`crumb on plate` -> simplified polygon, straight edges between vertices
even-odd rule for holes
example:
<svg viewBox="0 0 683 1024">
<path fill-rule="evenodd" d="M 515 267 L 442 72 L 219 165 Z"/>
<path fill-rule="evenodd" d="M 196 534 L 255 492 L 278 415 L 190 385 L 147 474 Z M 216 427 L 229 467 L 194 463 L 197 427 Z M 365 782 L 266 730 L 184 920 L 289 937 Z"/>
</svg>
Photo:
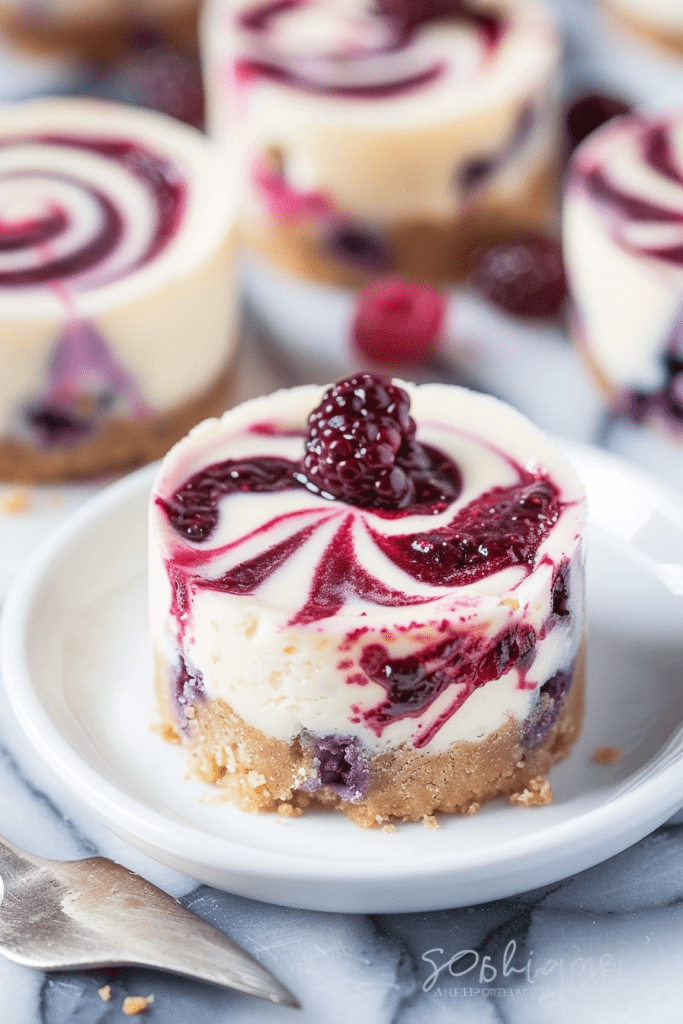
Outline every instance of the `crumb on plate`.
<svg viewBox="0 0 683 1024">
<path fill-rule="evenodd" d="M 14 488 L 4 495 L 0 501 L 0 509 L 4 514 L 11 515 L 20 515 L 28 511 L 31 503 L 29 492 L 24 488 Z"/>
<path fill-rule="evenodd" d="M 124 999 L 122 1008 L 125 1015 L 137 1015 L 145 1012 L 154 1000 L 154 995 L 146 996 L 129 996 Z"/>
<path fill-rule="evenodd" d="M 540 806 L 552 803 L 553 795 L 551 786 L 547 779 L 538 777 L 530 780 L 527 786 L 523 791 L 511 794 L 510 799 L 511 803 L 524 807 Z"/>
<path fill-rule="evenodd" d="M 597 764 L 604 765 L 616 764 L 622 760 L 624 755 L 620 748 L 612 746 L 600 746 L 595 749 L 592 758 L 593 762 Z"/>
</svg>

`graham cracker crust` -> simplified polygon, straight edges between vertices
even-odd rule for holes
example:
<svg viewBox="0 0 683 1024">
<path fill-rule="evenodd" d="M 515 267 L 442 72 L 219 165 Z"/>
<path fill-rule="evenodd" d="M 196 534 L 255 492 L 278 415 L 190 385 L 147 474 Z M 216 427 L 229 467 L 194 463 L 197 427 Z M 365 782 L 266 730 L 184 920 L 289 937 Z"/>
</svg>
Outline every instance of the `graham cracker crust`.
<svg viewBox="0 0 683 1024">
<path fill-rule="evenodd" d="M 512 719 L 481 743 L 456 742 L 445 753 L 422 753 L 407 744 L 369 759 L 370 783 L 366 796 L 357 803 L 345 801 L 327 787 L 309 793 L 296 788 L 316 774 L 309 755 L 297 738 L 291 744 L 265 736 L 261 731 L 247 724 L 221 699 L 190 706 L 184 731 L 178 724 L 169 694 L 167 665 L 158 657 L 156 668 L 156 688 L 163 721 L 162 731 L 166 738 L 180 739 L 189 752 L 189 774 L 205 782 L 216 784 L 237 807 L 246 812 L 277 812 L 288 817 L 299 816 L 307 806 L 322 805 L 340 810 L 360 827 L 388 826 L 393 822 L 428 822 L 436 812 L 473 814 L 485 803 L 503 795 L 522 807 L 549 803 L 553 793 L 545 776 L 550 767 L 567 756 L 580 732 L 584 712 L 585 664 L 584 647 L 576 661 L 572 682 L 559 717 L 544 740 L 531 751 L 520 746 L 520 723 Z"/>
<path fill-rule="evenodd" d="M 132 470 L 160 458 L 197 423 L 206 418 L 220 415 L 231 403 L 231 392 L 235 375 L 231 361 L 209 388 L 168 412 L 145 419 L 110 418 L 92 435 L 67 446 L 40 449 L 12 437 L 0 437 L 0 481 L 29 484 L 83 480 Z"/>
<path fill-rule="evenodd" d="M 558 160 L 546 162 L 530 175 L 514 200 L 484 200 L 465 216 L 442 222 L 406 221 L 386 230 L 386 240 L 392 264 L 383 273 L 413 277 L 437 284 L 461 280 L 467 276 L 477 251 L 483 246 L 528 231 L 554 232 L 558 224 L 559 182 Z M 330 254 L 307 220 L 292 220 L 257 229 L 245 224 L 242 239 L 246 247 L 269 263 L 299 277 L 334 286 L 357 288 L 367 285 L 379 276 L 378 272 L 367 271 Z"/>
<path fill-rule="evenodd" d="M 645 20 L 622 9 L 619 5 L 606 0 L 606 5 L 613 19 L 632 34 L 639 37 L 645 41 L 678 57 L 683 57 L 683 32 L 677 32 L 660 28 Z"/>
</svg>

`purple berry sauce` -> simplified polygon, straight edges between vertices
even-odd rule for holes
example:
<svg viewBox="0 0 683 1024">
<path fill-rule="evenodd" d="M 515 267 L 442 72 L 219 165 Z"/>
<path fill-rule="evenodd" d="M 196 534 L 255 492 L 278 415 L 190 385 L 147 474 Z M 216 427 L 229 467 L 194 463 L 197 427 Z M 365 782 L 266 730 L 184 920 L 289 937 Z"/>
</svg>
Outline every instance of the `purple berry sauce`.
<svg viewBox="0 0 683 1024">
<path fill-rule="evenodd" d="M 344 221 L 332 224 L 324 233 L 322 242 L 335 258 L 374 273 L 387 273 L 391 268 L 393 260 L 389 244 L 376 229 L 371 229 L 364 225 Z"/>
<path fill-rule="evenodd" d="M 637 390 L 627 392 L 622 401 L 621 411 L 639 423 L 662 418 L 677 437 L 683 432 L 683 316 L 673 326 L 661 358 L 663 383 L 656 391 L 648 392 Z"/>
<path fill-rule="evenodd" d="M 364 798 L 367 792 L 370 778 L 366 755 L 356 737 L 335 735 L 316 737 L 309 734 L 304 734 L 300 737 L 303 748 L 311 754 L 312 766 L 316 772 L 315 777 L 306 781 L 299 788 L 306 792 L 314 792 L 323 787 L 328 788 L 339 795 L 345 801 L 356 802 Z"/>
<path fill-rule="evenodd" d="M 82 181 L 77 181 L 78 188 L 88 193 L 99 209 L 101 225 L 96 235 L 81 246 L 60 257 L 50 258 L 48 243 L 71 227 L 68 213 L 58 207 L 50 209 L 43 218 L 12 225 L 0 225 L 0 251 L 15 251 L 40 245 L 45 247 L 46 257 L 30 268 L 0 271 L 0 287 L 13 288 L 34 287 L 75 277 L 97 268 L 120 244 L 125 228 L 121 214 L 111 199 L 99 190 Z M 157 209 L 156 224 L 147 248 L 133 269 L 140 267 L 158 255 L 174 235 L 180 223 L 186 204 L 186 185 L 176 167 L 136 143 L 125 140 L 45 134 L 34 138 L 0 140 L 0 147 L 32 141 L 89 151 L 120 164 L 142 181 Z M 8 177 L 17 177 L 17 172 L 8 172 Z"/>
<path fill-rule="evenodd" d="M 177 719 L 184 731 L 188 731 L 186 711 L 188 707 L 206 700 L 206 695 L 203 685 L 202 674 L 192 667 L 182 655 L 173 678 L 173 697 L 177 715 Z"/>
<path fill-rule="evenodd" d="M 530 716 L 523 725 L 520 744 L 525 750 L 531 750 L 538 746 L 545 738 L 557 721 L 564 706 L 565 700 L 573 678 L 573 670 L 557 673 L 541 686 L 536 705 Z"/>
<path fill-rule="evenodd" d="M 42 219 L 32 219 L 11 223 L 0 223 L 0 252 L 5 253 L 48 243 L 68 227 L 68 220 L 64 212 L 57 207 L 49 210 Z"/>
<path fill-rule="evenodd" d="M 75 320 L 68 322 L 58 337 L 50 356 L 46 386 L 42 394 L 29 405 L 24 414 L 25 421 L 43 447 L 59 447 L 77 443 L 95 431 L 105 418 L 110 417 L 116 405 L 125 410 L 126 415 L 142 418 L 149 414 L 149 408 L 133 377 L 115 358 L 102 335 L 87 321 Z"/>
<path fill-rule="evenodd" d="M 330 500 L 330 505 L 313 507 L 314 520 L 259 554 L 236 565 L 219 579 L 192 576 L 192 571 L 216 555 L 211 549 L 187 548 L 179 552 L 174 565 L 188 574 L 187 594 L 195 587 L 237 594 L 253 593 L 332 516 L 339 517 L 339 525 L 314 574 L 309 592 L 293 623 L 313 622 L 334 614 L 355 597 L 392 608 L 424 602 L 424 598 L 390 588 L 361 565 L 354 550 L 352 506 L 357 505 L 381 518 L 443 513 L 457 498 L 463 486 L 460 470 L 445 453 L 417 442 L 407 394 L 382 378 L 366 374 L 345 380 L 327 390 L 319 407 L 311 413 L 304 457 L 300 463 L 267 456 L 212 464 L 191 477 L 168 498 L 155 498 L 177 534 L 199 545 L 208 541 L 216 528 L 222 500 L 237 493 L 274 493 L 303 487 Z M 518 481 L 509 487 L 495 487 L 456 512 L 448 524 L 417 533 L 385 535 L 367 519 L 363 524 L 368 536 L 389 560 L 415 581 L 436 587 L 465 585 L 516 565 L 530 571 L 539 546 L 556 522 L 563 506 L 556 486 L 546 476 L 533 474 L 515 463 Z M 276 516 L 257 530 L 265 535 L 286 517 Z"/>
<path fill-rule="evenodd" d="M 333 73 L 328 80 L 310 78 L 296 69 L 296 62 L 279 61 L 276 57 L 267 56 L 262 60 L 244 57 L 235 63 L 235 72 L 238 80 L 243 83 L 255 78 L 264 78 L 302 90 L 354 99 L 387 99 L 431 83 L 443 73 L 443 66 L 439 61 L 416 73 L 401 75 L 395 80 L 382 83 L 363 81 L 361 76 L 356 83 L 341 84 Z M 475 26 L 483 42 L 487 56 L 496 48 L 504 31 L 505 23 L 502 17 L 483 13 L 463 0 L 378 0 L 375 13 L 392 27 L 394 37 L 387 50 L 398 55 L 410 42 L 420 27 L 432 21 L 447 18 L 468 22 Z M 241 30 L 250 34 L 254 40 L 266 41 L 272 25 L 280 16 L 302 5 L 305 0 L 267 0 L 239 16 L 236 23 Z M 343 67 L 345 58 L 328 55 L 326 59 L 332 68 L 337 62 Z M 381 51 L 368 50 L 366 55 L 369 59 Z"/>
<path fill-rule="evenodd" d="M 295 73 L 290 69 L 274 64 L 252 60 L 243 60 L 237 63 L 236 72 L 241 82 L 256 78 L 265 79 L 303 91 L 333 95 L 355 100 L 370 99 L 374 100 L 387 99 L 424 86 L 436 80 L 442 73 L 442 65 L 438 64 L 426 70 L 406 77 L 396 82 L 385 83 L 342 85 L 326 85 L 317 81 L 313 81 Z"/>
<path fill-rule="evenodd" d="M 384 645 L 377 643 L 366 644 L 360 659 L 360 667 L 367 677 L 385 689 L 387 698 L 378 705 L 359 713 L 365 723 L 379 736 L 393 722 L 409 717 L 418 717 L 436 701 L 438 697 L 456 683 L 460 686 L 457 697 L 428 728 L 423 729 L 412 741 L 416 749 L 425 746 L 475 689 L 501 676 L 518 664 L 526 669 L 534 659 L 536 635 L 530 625 L 508 631 L 492 639 L 464 631 L 453 631 L 443 640 L 405 658 L 392 659 Z"/>
<path fill-rule="evenodd" d="M 614 183 L 600 166 L 593 166 L 582 172 L 583 186 L 590 197 L 614 219 L 618 235 L 620 222 L 651 222 L 661 224 L 683 224 L 683 210 L 674 206 L 669 207 L 634 195 Z M 642 162 L 665 178 L 678 184 L 683 183 L 683 171 L 675 158 L 671 144 L 669 126 L 664 123 L 645 126 L 638 140 Z M 621 240 L 630 250 L 646 258 L 653 258 L 675 265 L 683 265 L 683 245 L 677 243 L 659 246 L 638 246 L 633 243 Z"/>
<path fill-rule="evenodd" d="M 383 535 L 373 528 L 367 527 L 377 547 L 396 565 L 415 579 L 433 586 L 463 586 L 513 566 L 532 567 L 539 546 L 557 520 L 562 507 L 556 487 L 545 477 L 536 478 L 520 468 L 521 481 L 511 487 L 497 487 L 482 495 L 457 512 L 447 525 L 431 531 L 407 535 Z"/>
<path fill-rule="evenodd" d="M 47 403 L 35 403 L 27 409 L 24 415 L 27 424 L 35 434 L 41 445 L 46 448 L 63 447 L 79 442 L 90 434 L 93 428 L 92 421 L 58 405 Z"/>
<path fill-rule="evenodd" d="M 409 578 L 436 588 L 465 586 L 513 566 L 531 572 L 539 549 L 564 508 L 557 488 L 547 476 L 534 474 L 508 459 L 518 478 L 512 485 L 495 487 L 456 511 L 445 525 L 417 533 L 383 534 L 377 520 L 442 512 L 455 501 L 462 488 L 461 473 L 446 454 L 418 443 L 405 392 L 382 378 L 361 374 L 329 389 L 310 417 L 308 443 L 322 437 L 321 452 L 353 435 L 354 444 L 340 452 L 346 459 L 356 444 L 364 451 L 362 471 L 371 476 L 384 461 L 371 451 L 368 429 L 377 446 L 385 445 L 395 459 L 404 458 L 404 473 L 411 481 L 411 498 L 405 505 L 402 487 L 395 490 L 393 503 L 372 504 L 359 524 L 378 549 Z M 254 593 L 324 525 L 336 519 L 339 524 L 314 570 L 308 592 L 290 624 L 307 624 L 326 619 L 356 599 L 387 608 L 426 604 L 431 599 L 389 586 L 363 566 L 355 551 L 354 532 L 360 528 L 354 505 L 360 487 L 358 479 L 334 481 L 342 496 L 311 488 L 331 500 L 305 510 L 272 517 L 248 536 L 264 536 L 262 553 L 238 563 L 219 578 L 208 578 L 197 571 L 223 550 L 204 547 L 216 528 L 224 499 L 241 492 L 273 493 L 296 488 L 311 489 L 305 455 L 301 463 L 268 456 L 213 464 L 190 478 L 167 499 L 156 498 L 176 533 L 194 543 L 178 549 L 168 564 L 176 598 L 173 610 L 183 635 L 193 592 L 202 588 L 241 595 Z M 536 642 L 569 613 L 569 564 L 566 560 L 554 568 L 550 611 L 538 637 L 531 626 L 523 624 L 490 638 L 445 620 L 439 628 L 441 639 L 404 658 L 394 658 L 375 637 L 363 647 L 354 673 L 354 661 L 347 658 L 348 683 L 378 682 L 387 697 L 376 707 L 356 711 L 357 719 L 380 736 L 385 727 L 401 718 L 421 716 L 453 683 L 458 683 L 458 695 L 431 725 L 413 738 L 415 747 L 425 746 L 475 689 L 517 667 L 523 689 L 525 674 L 534 659 Z M 338 793 L 351 792 L 356 763 L 344 738 L 344 755 L 325 738 L 315 756 L 321 767 L 315 784 L 339 786 Z M 269 545 L 267 533 L 287 520 L 296 527 L 285 539 Z M 552 718 L 544 700 L 542 717 L 532 726 L 538 733 Z M 552 690 L 552 707 L 560 704 L 561 693 Z M 362 629 L 348 644 L 362 643 Z M 343 459 L 330 459 L 335 472 Z M 296 530 L 297 518 L 305 514 L 304 524 Z"/>
<path fill-rule="evenodd" d="M 188 479 L 168 500 L 156 499 L 163 508 L 175 530 L 182 536 L 196 543 L 208 540 L 218 524 L 220 500 L 234 493 L 274 493 L 298 486 L 295 477 L 298 465 L 286 459 L 265 456 L 258 459 L 242 460 L 229 460 L 208 466 Z"/>
</svg>

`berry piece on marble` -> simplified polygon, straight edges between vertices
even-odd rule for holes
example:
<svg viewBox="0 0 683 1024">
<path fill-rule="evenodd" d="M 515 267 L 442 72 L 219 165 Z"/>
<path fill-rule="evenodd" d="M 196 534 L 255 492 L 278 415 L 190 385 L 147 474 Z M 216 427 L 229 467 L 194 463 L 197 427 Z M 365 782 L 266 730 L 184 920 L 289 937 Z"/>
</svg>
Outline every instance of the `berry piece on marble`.
<svg viewBox="0 0 683 1024">
<path fill-rule="evenodd" d="M 474 291 L 508 312 L 517 315 L 536 318 L 554 317 L 560 314 L 567 295 L 567 286 L 560 242 L 539 234 L 524 234 L 497 243 L 478 251 L 470 271 L 469 283 Z"/>
<path fill-rule="evenodd" d="M 444 294 L 437 289 L 407 279 L 394 278 L 381 281 L 360 293 L 352 328 L 352 340 L 356 349 L 366 357 L 380 363 L 393 363 L 418 362 L 426 358 L 437 345 L 445 317 L 446 303 Z"/>
</svg>

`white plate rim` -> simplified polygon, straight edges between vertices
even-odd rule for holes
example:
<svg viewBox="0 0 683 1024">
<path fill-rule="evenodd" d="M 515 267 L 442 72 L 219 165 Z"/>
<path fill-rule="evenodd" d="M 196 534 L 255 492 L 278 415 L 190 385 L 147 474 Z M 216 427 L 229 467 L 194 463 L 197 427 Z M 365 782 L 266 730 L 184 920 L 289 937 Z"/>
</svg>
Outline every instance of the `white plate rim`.
<svg viewBox="0 0 683 1024">
<path fill-rule="evenodd" d="M 612 856 L 659 826 L 683 803 L 683 752 L 648 773 L 648 765 L 657 760 L 661 752 L 638 771 L 646 777 L 623 793 L 564 821 L 551 823 L 544 831 L 513 837 L 478 853 L 475 871 L 470 851 L 461 854 L 457 849 L 429 850 L 421 863 L 392 863 L 389 877 L 382 862 L 365 861 L 363 877 L 359 877 L 357 862 L 337 855 L 323 858 L 253 847 L 174 821 L 170 843 L 168 819 L 125 793 L 85 761 L 59 731 L 36 692 L 27 664 L 28 625 L 46 573 L 65 546 L 73 542 L 83 527 L 150 487 L 157 468 L 156 463 L 121 479 L 92 498 L 55 529 L 54 533 L 34 552 L 7 597 L 0 625 L 0 652 L 3 681 L 12 708 L 29 741 L 70 792 L 119 835 L 156 858 L 205 882 L 260 899 L 263 879 L 278 879 L 292 883 L 292 890 L 273 902 L 313 909 L 384 913 L 396 908 L 395 889 L 419 875 L 422 880 L 417 897 L 402 893 L 402 910 L 427 910 L 490 900 L 532 888 L 519 880 L 528 874 L 523 865 L 531 857 L 540 864 L 535 885 L 546 884 Z M 571 443 L 566 450 L 604 460 L 662 492 L 683 509 L 683 498 L 643 471 L 604 451 Z M 325 882 L 335 893 L 311 895 L 307 891 Z M 670 738 L 667 747 L 683 735 L 683 725 Z M 425 888 L 438 885 L 438 892 L 430 899 Z M 220 865 L 227 865 L 224 880 L 220 876 Z M 197 861 L 198 842 L 202 849 L 201 862 Z"/>
</svg>

